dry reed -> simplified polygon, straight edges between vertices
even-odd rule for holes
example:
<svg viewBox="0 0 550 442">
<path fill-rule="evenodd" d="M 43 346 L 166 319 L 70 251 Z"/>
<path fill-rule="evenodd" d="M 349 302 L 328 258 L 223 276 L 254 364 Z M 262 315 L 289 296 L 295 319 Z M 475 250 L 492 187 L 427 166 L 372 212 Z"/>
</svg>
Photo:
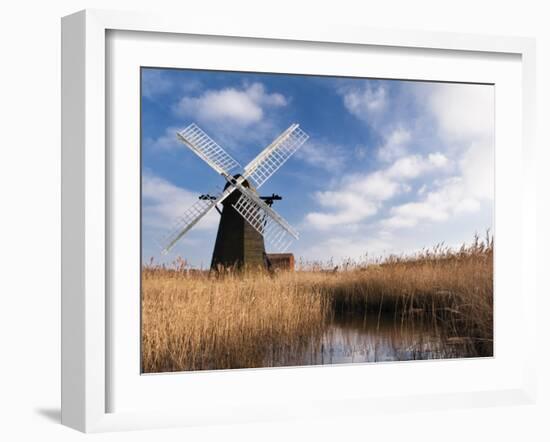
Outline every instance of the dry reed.
<svg viewBox="0 0 550 442">
<path fill-rule="evenodd" d="M 297 274 L 286 273 L 273 278 L 264 273 L 215 277 L 198 273 L 187 273 L 164 270 L 150 270 L 144 269 L 142 284 L 142 359 L 144 372 L 249 367 L 284 364 L 284 359 L 308 343 L 311 337 L 322 332 L 324 314 L 323 299 L 312 290 L 298 290 Z"/>
<path fill-rule="evenodd" d="M 294 272 L 282 272 L 272 275 L 261 272 L 214 274 L 186 269 L 181 260 L 175 267 L 148 265 L 142 269 L 142 370 L 148 372 L 295 365 L 303 351 L 323 334 L 334 316 L 377 314 L 392 315 L 396 323 L 406 324 L 418 320 L 431 322 L 450 340 L 467 340 L 471 355 L 482 356 L 492 355 L 493 320 L 493 240 L 488 238 L 483 241 L 476 237 L 473 243 L 456 251 L 439 246 L 412 256 L 398 257 L 392 256 L 374 264 L 350 263 L 336 271 L 324 271 L 317 265 Z"/>
</svg>

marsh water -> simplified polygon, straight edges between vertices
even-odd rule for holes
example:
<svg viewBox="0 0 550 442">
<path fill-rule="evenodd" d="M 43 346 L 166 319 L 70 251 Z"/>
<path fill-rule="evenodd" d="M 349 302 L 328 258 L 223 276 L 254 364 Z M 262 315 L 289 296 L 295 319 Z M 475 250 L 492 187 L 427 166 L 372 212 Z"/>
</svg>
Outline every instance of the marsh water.
<svg viewBox="0 0 550 442">
<path fill-rule="evenodd" d="M 292 354 L 278 355 L 279 361 L 270 361 L 272 365 L 316 365 L 373 362 L 473 357 L 478 355 L 468 338 L 446 337 L 435 324 L 421 320 L 401 322 L 392 315 L 350 316 L 333 318 L 327 326 L 321 337 L 312 339 L 309 344 L 298 349 L 293 349 Z"/>
</svg>

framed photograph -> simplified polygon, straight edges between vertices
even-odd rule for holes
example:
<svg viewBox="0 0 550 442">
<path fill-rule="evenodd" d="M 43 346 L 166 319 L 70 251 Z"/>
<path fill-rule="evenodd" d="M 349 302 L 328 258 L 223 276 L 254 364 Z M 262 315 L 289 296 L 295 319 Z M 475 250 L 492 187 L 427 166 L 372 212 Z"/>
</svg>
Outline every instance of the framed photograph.
<svg viewBox="0 0 550 442">
<path fill-rule="evenodd" d="M 378 410 L 481 406 L 533 401 L 535 380 L 529 354 L 533 351 L 535 326 L 527 312 L 536 302 L 534 283 L 534 181 L 531 175 L 534 109 L 534 43 L 530 39 L 313 26 L 302 28 L 249 23 L 219 23 L 199 19 L 183 24 L 169 17 L 102 11 L 83 11 L 62 19 L 62 144 L 62 423 L 85 432 L 360 414 Z"/>
</svg>

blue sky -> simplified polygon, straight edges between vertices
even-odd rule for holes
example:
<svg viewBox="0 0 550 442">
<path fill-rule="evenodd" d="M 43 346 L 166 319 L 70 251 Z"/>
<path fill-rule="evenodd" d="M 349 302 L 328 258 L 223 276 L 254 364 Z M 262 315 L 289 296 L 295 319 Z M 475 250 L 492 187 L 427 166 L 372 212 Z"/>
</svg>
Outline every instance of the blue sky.
<svg viewBox="0 0 550 442">
<path fill-rule="evenodd" d="M 161 257 L 157 239 L 172 229 L 174 220 L 203 193 L 210 192 L 225 181 L 176 139 L 176 132 L 194 121 L 243 166 L 252 159 L 281 132 L 296 121 L 311 138 L 259 191 L 263 195 L 278 193 L 284 197 L 273 207 L 300 232 L 300 239 L 291 245 L 290 251 L 307 261 L 374 258 L 392 253 L 410 253 L 442 242 L 453 247 L 472 240 L 474 233 L 483 233 L 493 225 L 494 87 L 489 85 L 458 84 L 328 77 L 142 68 L 142 251 L 144 260 L 169 261 L 180 255 L 194 266 L 209 267 L 219 216 L 214 210 L 183 237 L 168 257 Z"/>
</svg>

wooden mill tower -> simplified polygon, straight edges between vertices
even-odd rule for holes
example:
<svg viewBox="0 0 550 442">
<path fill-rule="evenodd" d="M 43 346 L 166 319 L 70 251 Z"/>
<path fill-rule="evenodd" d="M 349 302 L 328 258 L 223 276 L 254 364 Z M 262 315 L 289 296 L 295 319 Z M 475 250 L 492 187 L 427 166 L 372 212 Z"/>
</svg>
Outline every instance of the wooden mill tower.
<svg viewBox="0 0 550 442">
<path fill-rule="evenodd" d="M 233 206 L 239 199 L 241 195 L 241 191 L 237 190 L 222 202 L 223 207 L 222 211 L 214 248 L 211 266 L 211 270 L 217 270 L 221 268 L 245 268 L 250 269 L 263 268 L 267 265 L 264 240 L 263 235 L 258 232 L 251 224 L 244 219 L 241 215 Z M 255 189 L 251 188 L 246 179 L 242 184 L 256 194 Z M 230 185 L 227 183 L 226 188 Z"/>
</svg>

